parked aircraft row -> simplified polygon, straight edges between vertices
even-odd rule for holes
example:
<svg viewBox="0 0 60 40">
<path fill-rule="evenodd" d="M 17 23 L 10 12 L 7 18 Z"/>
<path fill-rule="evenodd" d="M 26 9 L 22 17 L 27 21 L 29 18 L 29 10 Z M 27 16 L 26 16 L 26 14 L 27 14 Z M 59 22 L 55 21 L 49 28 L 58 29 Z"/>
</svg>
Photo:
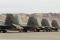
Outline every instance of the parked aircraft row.
<svg viewBox="0 0 60 40">
<path fill-rule="evenodd" d="M 31 16 L 29 16 L 27 23 L 25 23 L 23 22 L 23 25 L 21 25 L 22 22 L 21 22 L 21 20 L 18 19 L 22 19 L 18 17 L 18 15 L 15 14 L 3 14 L 0 16 L 0 32 L 6 33 L 7 32 L 7 30 L 15 30 L 20 32 L 27 32 L 27 31 L 31 31 L 31 32 L 40 32 L 40 31 L 43 31 L 43 32 L 52 32 L 52 31 L 58 31 L 59 28 L 58 28 L 54 25 L 53 27 L 50 27 L 48 24 L 45 23 L 45 21 L 42 21 L 42 26 L 39 26 L 37 20 L 34 17 Z M 23 20 L 25 20 L 24 18 Z M 20 22 L 21 22 L 21 23 Z"/>
</svg>

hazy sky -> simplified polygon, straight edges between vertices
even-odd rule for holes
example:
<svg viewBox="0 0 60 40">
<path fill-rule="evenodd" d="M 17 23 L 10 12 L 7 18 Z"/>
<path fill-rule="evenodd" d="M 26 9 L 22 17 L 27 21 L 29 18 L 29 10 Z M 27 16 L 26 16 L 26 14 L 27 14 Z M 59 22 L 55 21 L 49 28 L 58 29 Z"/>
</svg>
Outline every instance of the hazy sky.
<svg viewBox="0 0 60 40">
<path fill-rule="evenodd" d="M 11 13 L 22 13 L 20 12 L 27 13 L 36 13 L 34 12 L 39 13 L 43 12 L 41 13 L 48 12 L 58 12 L 59 14 L 60 10 L 60 0 L 0 0 L 0 13 L 8 13 L 6 12 Z"/>
</svg>

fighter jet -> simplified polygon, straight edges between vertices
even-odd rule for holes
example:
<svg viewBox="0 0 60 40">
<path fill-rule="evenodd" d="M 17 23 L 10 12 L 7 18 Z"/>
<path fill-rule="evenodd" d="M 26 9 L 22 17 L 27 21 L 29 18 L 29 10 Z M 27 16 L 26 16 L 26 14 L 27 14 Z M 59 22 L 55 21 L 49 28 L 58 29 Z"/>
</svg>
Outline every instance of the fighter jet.
<svg viewBox="0 0 60 40">
<path fill-rule="evenodd" d="M 18 25 L 18 19 L 15 19 L 18 17 L 13 16 L 16 14 L 1 14 L 0 17 L 0 32 L 4 32 L 3 33 L 7 32 L 7 30 L 17 30 L 21 28 L 23 27 L 20 27 L 19 23 Z"/>
</svg>

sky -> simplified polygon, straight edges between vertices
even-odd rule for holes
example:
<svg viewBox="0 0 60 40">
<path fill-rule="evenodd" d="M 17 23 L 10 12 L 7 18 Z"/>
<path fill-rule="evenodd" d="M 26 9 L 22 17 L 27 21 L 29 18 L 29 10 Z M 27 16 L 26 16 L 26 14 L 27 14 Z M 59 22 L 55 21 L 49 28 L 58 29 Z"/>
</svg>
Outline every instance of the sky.
<svg viewBox="0 0 60 40">
<path fill-rule="evenodd" d="M 0 13 L 31 13 L 29 14 L 34 13 L 50 13 L 48 12 L 56 13 L 60 13 L 60 0 L 0 0 Z"/>
</svg>

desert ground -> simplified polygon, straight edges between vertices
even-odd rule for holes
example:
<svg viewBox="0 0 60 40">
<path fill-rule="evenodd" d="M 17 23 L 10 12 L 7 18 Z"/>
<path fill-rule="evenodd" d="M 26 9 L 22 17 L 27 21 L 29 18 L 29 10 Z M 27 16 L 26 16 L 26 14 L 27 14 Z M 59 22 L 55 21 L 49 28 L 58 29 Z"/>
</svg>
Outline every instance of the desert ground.
<svg viewBox="0 0 60 40">
<path fill-rule="evenodd" d="M 1 33 L 0 34 L 0 40 L 60 40 L 60 32 L 27 32 L 23 33 L 25 32 L 19 32 L 21 33 L 17 32 L 13 31 L 13 32 Z"/>
</svg>

